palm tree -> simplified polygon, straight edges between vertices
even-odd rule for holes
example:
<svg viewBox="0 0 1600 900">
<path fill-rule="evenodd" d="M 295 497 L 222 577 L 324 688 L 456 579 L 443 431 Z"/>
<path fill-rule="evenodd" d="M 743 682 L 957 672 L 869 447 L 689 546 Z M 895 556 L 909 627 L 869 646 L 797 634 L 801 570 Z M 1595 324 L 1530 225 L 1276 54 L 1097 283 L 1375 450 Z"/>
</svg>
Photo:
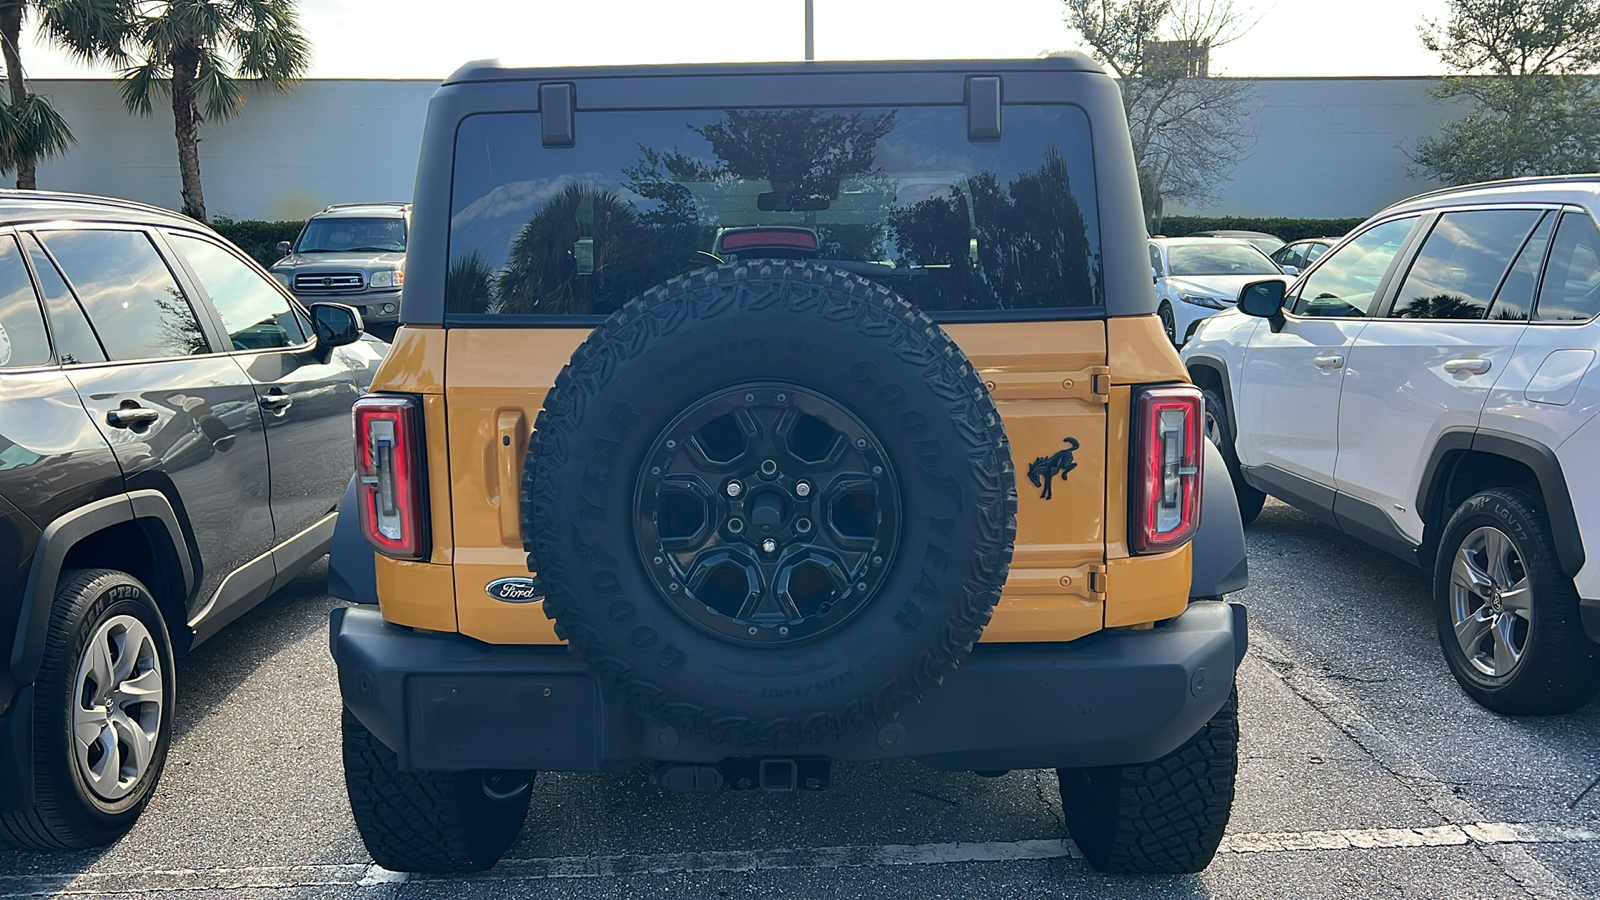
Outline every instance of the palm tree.
<svg viewBox="0 0 1600 900">
<path fill-rule="evenodd" d="M 5 75 L 10 97 L 10 103 L 0 102 L 0 170 L 15 169 L 18 189 L 36 189 L 36 161 L 64 152 L 75 140 L 65 121 L 46 99 L 28 90 L 20 55 L 20 36 L 30 0 L 0 0 L 0 51 L 4 57 Z"/>
<path fill-rule="evenodd" d="M 41 0 L 46 31 L 73 54 L 89 61 L 105 61 L 122 67 L 120 92 L 126 106 L 134 113 L 150 114 L 155 93 L 171 97 L 185 214 L 203 222 L 206 218 L 198 153 L 198 128 L 206 119 L 221 121 L 239 114 L 245 101 L 239 78 L 256 79 L 285 91 L 309 66 L 309 44 L 300 30 L 295 0 Z"/>
</svg>

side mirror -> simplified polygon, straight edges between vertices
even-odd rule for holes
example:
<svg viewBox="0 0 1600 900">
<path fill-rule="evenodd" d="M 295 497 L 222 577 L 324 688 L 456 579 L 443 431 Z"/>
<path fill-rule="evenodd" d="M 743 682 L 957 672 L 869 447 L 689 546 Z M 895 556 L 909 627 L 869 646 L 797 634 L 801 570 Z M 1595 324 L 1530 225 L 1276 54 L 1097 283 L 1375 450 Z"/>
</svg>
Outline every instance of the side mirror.
<svg viewBox="0 0 1600 900">
<path fill-rule="evenodd" d="M 1293 277 L 1297 276 L 1300 271 L 1298 267 L 1291 265 L 1282 265 L 1280 268 L 1283 273 L 1288 276 Z"/>
<path fill-rule="evenodd" d="M 1160 275 L 1158 271 L 1155 267 L 1151 267 L 1152 279 L 1153 283 L 1159 282 Z"/>
<path fill-rule="evenodd" d="M 333 348 L 352 344 L 360 339 L 363 329 L 362 317 L 356 309 L 347 305 L 334 303 L 316 303 L 309 306 L 316 340 L 316 350 L 319 360 L 325 363 L 329 359 Z"/>
<path fill-rule="evenodd" d="M 289 255 L 291 251 L 291 243 L 285 240 L 277 242 L 276 247 L 281 258 Z"/>
<path fill-rule="evenodd" d="M 1278 279 L 1251 282 L 1241 290 L 1236 306 L 1246 315 L 1277 320 L 1281 318 L 1286 288 L 1284 282 Z"/>
</svg>

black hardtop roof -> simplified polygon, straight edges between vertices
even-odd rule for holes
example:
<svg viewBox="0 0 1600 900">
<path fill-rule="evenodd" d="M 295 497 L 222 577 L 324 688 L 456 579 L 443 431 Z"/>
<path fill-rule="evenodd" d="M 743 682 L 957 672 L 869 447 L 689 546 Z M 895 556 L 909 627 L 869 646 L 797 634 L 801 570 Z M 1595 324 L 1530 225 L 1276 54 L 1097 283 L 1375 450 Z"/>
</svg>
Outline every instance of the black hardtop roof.
<svg viewBox="0 0 1600 900">
<path fill-rule="evenodd" d="M 1082 53 L 1071 51 L 1030 59 L 982 60 L 824 61 L 600 66 L 547 68 L 503 66 L 498 60 L 479 60 L 466 63 L 444 80 L 445 85 L 479 82 L 514 81 L 541 81 L 607 78 L 646 78 L 702 76 L 885 74 L 953 72 L 1039 72 L 1046 71 L 1103 73 L 1105 69 Z"/>
<path fill-rule="evenodd" d="M 159 207 L 128 200 L 73 193 L 0 189 L 0 224 L 18 224 L 59 219 L 76 219 L 89 218 L 96 221 L 135 224 L 156 224 L 201 229 L 206 229 L 206 225 L 179 213 Z"/>
</svg>

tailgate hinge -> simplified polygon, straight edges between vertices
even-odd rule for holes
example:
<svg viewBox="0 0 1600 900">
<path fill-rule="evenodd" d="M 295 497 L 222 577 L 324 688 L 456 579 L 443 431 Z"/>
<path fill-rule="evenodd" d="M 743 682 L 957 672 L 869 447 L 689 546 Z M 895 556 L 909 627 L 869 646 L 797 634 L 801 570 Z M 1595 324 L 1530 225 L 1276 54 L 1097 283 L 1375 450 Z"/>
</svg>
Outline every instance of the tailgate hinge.
<svg viewBox="0 0 1600 900">
<path fill-rule="evenodd" d="M 1111 385 L 1110 366 L 1094 366 L 1089 368 L 1090 386 L 1091 396 L 1100 403 L 1109 404 Z"/>
<path fill-rule="evenodd" d="M 1106 588 L 1108 572 L 1107 566 L 1102 563 L 1095 563 L 1087 565 L 1088 579 L 1088 592 L 1093 600 L 1104 603 L 1106 596 Z"/>
</svg>

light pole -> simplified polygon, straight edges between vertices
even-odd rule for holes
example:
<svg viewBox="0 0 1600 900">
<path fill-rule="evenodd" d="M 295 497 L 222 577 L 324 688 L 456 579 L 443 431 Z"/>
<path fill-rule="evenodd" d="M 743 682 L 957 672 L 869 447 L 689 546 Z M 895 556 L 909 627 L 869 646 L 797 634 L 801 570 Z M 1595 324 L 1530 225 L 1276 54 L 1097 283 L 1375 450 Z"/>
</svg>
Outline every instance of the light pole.
<svg viewBox="0 0 1600 900">
<path fill-rule="evenodd" d="M 813 9 L 813 0 L 805 0 L 804 4 L 805 26 L 805 59 L 809 61 L 814 60 L 814 32 Z"/>
</svg>

